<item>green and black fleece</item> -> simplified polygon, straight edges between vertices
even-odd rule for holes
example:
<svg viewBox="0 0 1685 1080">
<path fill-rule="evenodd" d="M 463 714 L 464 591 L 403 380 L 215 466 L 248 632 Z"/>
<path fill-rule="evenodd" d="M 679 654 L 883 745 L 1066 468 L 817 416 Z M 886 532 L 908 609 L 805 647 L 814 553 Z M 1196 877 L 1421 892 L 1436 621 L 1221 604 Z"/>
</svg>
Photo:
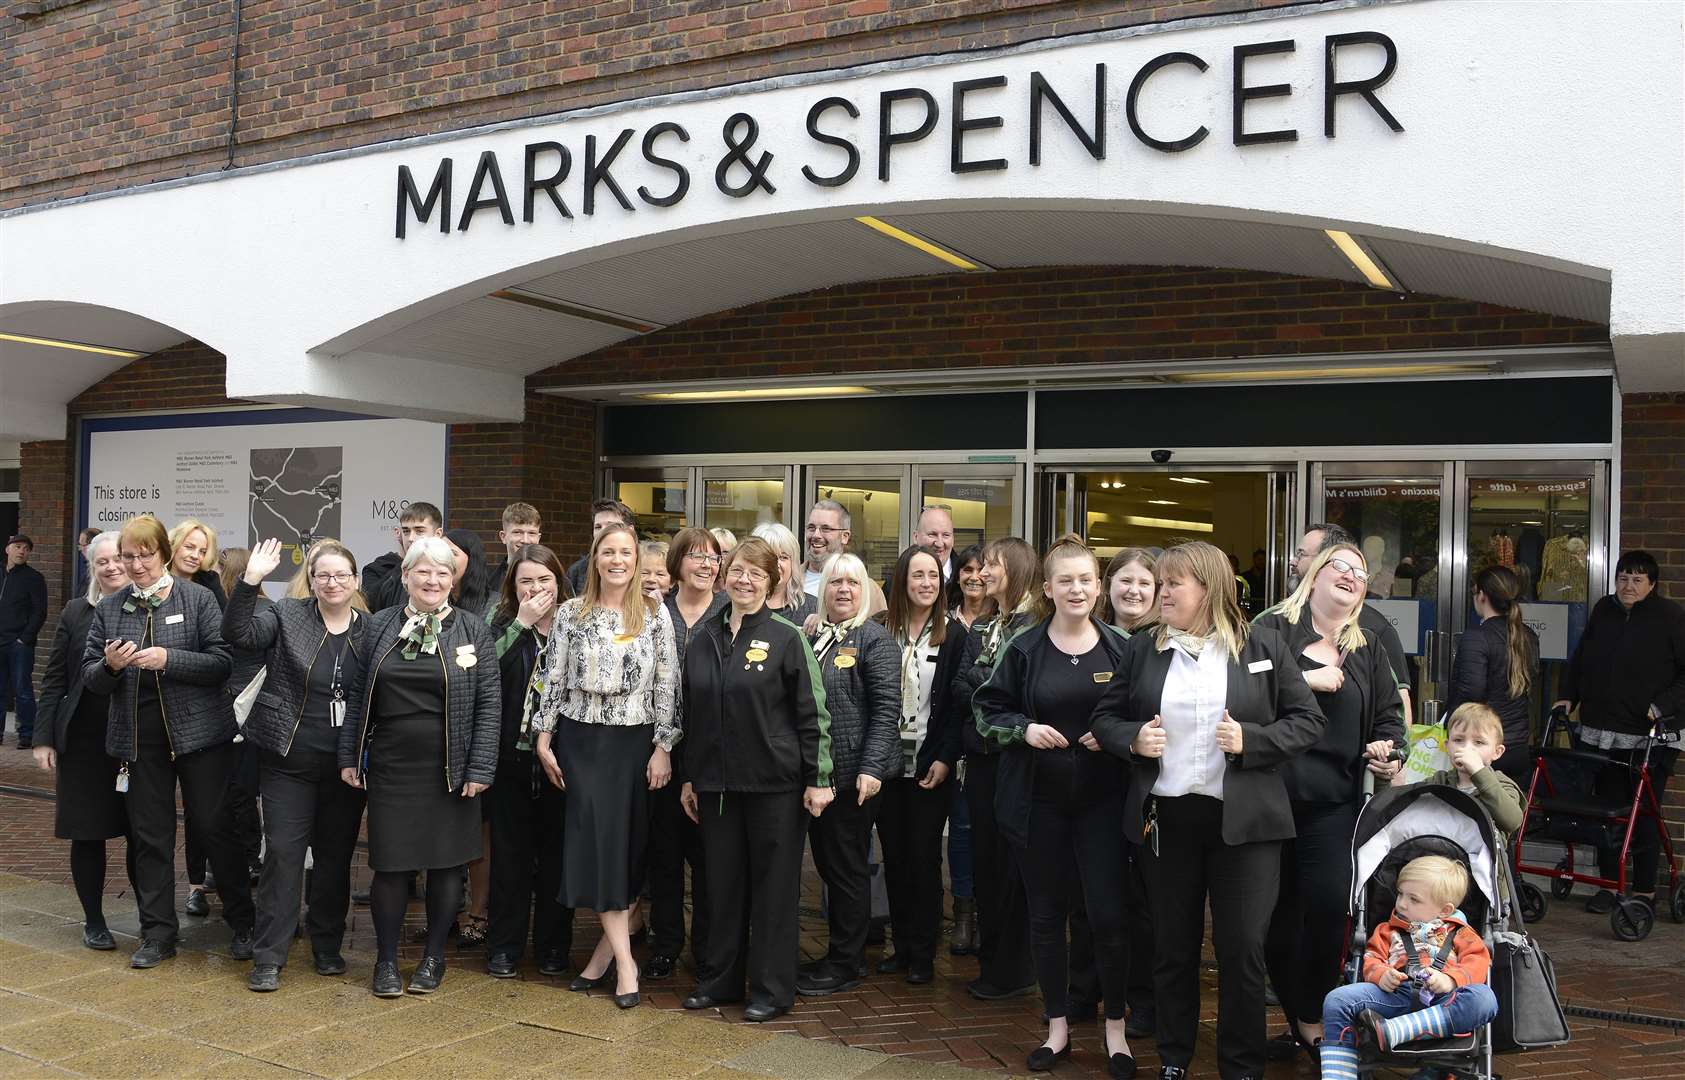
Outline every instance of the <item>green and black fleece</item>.
<svg viewBox="0 0 1685 1080">
<path fill-rule="evenodd" d="M 730 606 L 696 625 L 685 652 L 683 668 L 684 738 L 675 752 L 684 777 L 699 792 L 773 793 L 832 785 L 830 720 L 820 673 L 808 641 L 797 626 L 764 607 L 744 617 L 735 638 L 730 631 Z"/>
</svg>

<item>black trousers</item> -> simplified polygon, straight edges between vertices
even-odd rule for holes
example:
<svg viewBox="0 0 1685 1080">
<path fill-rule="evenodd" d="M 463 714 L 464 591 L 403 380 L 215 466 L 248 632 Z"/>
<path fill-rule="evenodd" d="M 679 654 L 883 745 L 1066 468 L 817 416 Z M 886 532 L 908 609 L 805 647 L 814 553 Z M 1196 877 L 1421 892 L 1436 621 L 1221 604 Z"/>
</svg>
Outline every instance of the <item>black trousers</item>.
<svg viewBox="0 0 1685 1080">
<path fill-rule="evenodd" d="M 1127 999 L 1130 1012 L 1154 1015 L 1154 960 L 1155 938 L 1144 873 L 1144 860 L 1140 846 L 1125 841 L 1120 834 L 1119 839 L 1126 865 L 1124 903 L 1129 960 Z M 1103 990 L 1095 955 L 1094 939 L 1082 890 L 1071 892 L 1068 1009 L 1096 1005 L 1102 1000 Z"/>
<path fill-rule="evenodd" d="M 692 907 L 689 937 L 693 962 L 699 973 L 704 970 L 711 913 L 705 899 L 707 892 L 706 861 L 700 826 L 684 813 L 680 800 L 682 785 L 676 779 L 650 794 L 651 803 L 647 882 L 652 953 L 677 959 L 686 940 L 684 899 L 686 863 L 690 866 Z"/>
<path fill-rule="evenodd" d="M 1121 1019 L 1126 1015 L 1129 965 L 1126 865 L 1119 822 L 1122 814 L 1121 797 L 1110 797 L 1075 806 L 1038 800 L 1031 804 L 1028 845 L 1019 851 L 1026 883 L 1032 951 L 1048 1017 L 1059 1018 L 1068 1015 L 1069 953 L 1067 927 L 1075 896 L 1081 895 L 1086 902 L 1094 963 L 1097 968 L 1108 1019 Z"/>
<path fill-rule="evenodd" d="M 312 855 L 306 927 L 315 954 L 337 954 L 342 946 L 350 900 L 350 866 L 363 815 L 366 793 L 342 782 L 335 754 L 295 747 L 286 757 L 261 750 L 259 783 L 264 803 L 264 826 L 268 847 L 258 885 L 254 963 L 283 966 L 299 919 L 306 848 Z"/>
<path fill-rule="evenodd" d="M 1000 831 L 995 811 L 997 755 L 969 755 L 966 760 L 966 796 L 971 817 L 975 897 L 978 911 L 980 980 L 1002 990 L 1027 986 L 1035 980 L 1030 947 L 1028 911 L 1023 878 L 1012 846 Z"/>
<path fill-rule="evenodd" d="M 1597 771 L 1592 782 L 1593 796 L 1631 806 L 1637 781 L 1637 770 L 1644 757 L 1644 750 L 1598 750 L 1613 762 L 1611 767 Z M 1640 820 L 1633 826 L 1630 847 L 1633 869 L 1629 883 L 1632 891 L 1648 893 L 1656 888 L 1660 866 L 1661 842 L 1656 820 Z M 1663 748 L 1650 751 L 1649 771 L 1657 806 L 1664 805 L 1665 788 L 1679 755 L 1678 749 Z M 1618 837 L 1614 846 L 1599 846 L 1600 875 L 1613 880 L 1618 876 L 1620 851 Z M 1593 749 L 1585 744 L 1580 749 Z"/>
<path fill-rule="evenodd" d="M 1361 804 L 1294 803 L 1296 839 L 1281 843 L 1280 888 L 1266 938 L 1266 959 L 1269 976 L 1287 1019 L 1321 1025 L 1324 997 L 1341 981 L 1340 965 L 1348 919 L 1347 911 L 1351 885 L 1351 842 Z"/>
<path fill-rule="evenodd" d="M 247 740 L 232 744 L 234 763 L 229 772 L 229 786 L 224 813 L 217 822 L 204 826 L 192 816 L 185 818 L 185 862 L 189 882 L 196 886 L 204 885 L 209 843 L 207 834 L 212 828 L 225 830 L 225 842 L 232 842 L 244 855 L 248 868 L 257 867 L 261 860 L 263 836 L 257 801 L 259 790 L 259 748 Z"/>
<path fill-rule="evenodd" d="M 1265 940 L 1278 889 L 1281 842 L 1271 841 L 1230 846 L 1222 840 L 1222 800 L 1193 794 L 1172 798 L 1156 798 L 1160 853 L 1147 856 L 1148 880 L 1157 932 L 1155 967 L 1158 1053 L 1162 1064 L 1187 1068 L 1193 1057 L 1200 1012 L 1199 973 L 1204 934 L 1205 908 L 1209 900 L 1219 978 L 1216 1046 L 1220 1077 L 1230 1080 L 1249 1074 L 1262 1074 L 1265 1067 Z"/>
<path fill-rule="evenodd" d="M 828 947 L 824 960 L 829 967 L 841 973 L 857 975 L 863 972 L 865 948 L 871 920 L 870 842 L 876 811 L 877 797 L 859 805 L 857 789 L 851 781 L 837 785 L 837 795 L 819 818 L 809 818 L 809 836 L 816 868 L 827 889 Z"/>
<path fill-rule="evenodd" d="M 518 961 L 523 951 L 531 924 L 534 955 L 540 958 L 553 954 L 565 957 L 571 952 L 574 911 L 560 903 L 566 795 L 541 774 L 532 752 L 518 750 L 500 757 L 494 785 L 483 795 L 490 832 L 491 870 L 487 955 L 504 954 Z"/>
<path fill-rule="evenodd" d="M 175 908 L 176 788 L 179 783 L 185 814 L 215 824 L 224 810 L 229 771 L 233 765 L 234 745 L 224 744 L 171 759 L 167 749 L 143 747 L 129 767 L 129 790 L 126 797 L 134 849 L 134 881 L 142 938 L 172 944 L 178 939 L 179 925 Z M 249 932 L 254 924 L 254 911 L 245 859 L 231 839 L 231 830 L 213 827 L 208 833 L 208 859 L 218 878 L 224 920 L 237 932 Z"/>
<path fill-rule="evenodd" d="M 719 1001 L 742 1001 L 747 981 L 749 1003 L 789 1008 L 794 1003 L 799 951 L 798 909 L 803 841 L 807 816 L 800 791 L 767 793 L 698 793 L 703 841 L 709 870 L 707 897 L 712 919 L 707 945 L 707 975 L 699 980 L 698 991 Z"/>
<path fill-rule="evenodd" d="M 952 794 L 947 783 L 930 790 L 921 789 L 915 779 L 904 777 L 886 781 L 877 798 L 877 829 L 883 860 L 895 954 L 910 965 L 929 966 L 934 962 L 939 937 L 943 898 L 942 867 L 942 837 Z"/>
</svg>

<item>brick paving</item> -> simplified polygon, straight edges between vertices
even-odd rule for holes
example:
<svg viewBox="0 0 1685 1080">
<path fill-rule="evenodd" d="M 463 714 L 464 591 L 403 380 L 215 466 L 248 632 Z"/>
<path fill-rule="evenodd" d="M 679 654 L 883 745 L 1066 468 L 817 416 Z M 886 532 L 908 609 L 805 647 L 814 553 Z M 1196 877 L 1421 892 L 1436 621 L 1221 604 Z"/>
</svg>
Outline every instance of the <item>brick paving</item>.
<svg viewBox="0 0 1685 1080">
<path fill-rule="evenodd" d="M 822 999 L 800 999 L 789 1017 L 758 1027 L 739 1023 L 741 1008 L 724 1007 L 709 1030 L 766 1037 L 782 1032 L 802 1036 L 816 1053 L 827 1045 L 843 1056 L 796 1064 L 774 1054 L 759 1066 L 740 1071 L 762 1075 L 935 1075 L 969 1069 L 1024 1074 L 1023 1059 L 1043 1038 L 1039 996 L 989 1004 L 969 998 L 962 985 L 976 974 L 975 960 L 950 957 L 942 951 L 933 985 L 912 988 L 894 976 L 871 976 L 859 990 Z M 1678 1026 L 1649 1026 L 1571 1018 L 1575 1041 L 1557 1050 L 1501 1057 L 1497 1067 L 1503 1077 L 1685 1077 L 1685 928 L 1663 919 L 1644 943 L 1621 943 L 1611 937 L 1607 917 L 1590 915 L 1574 901 L 1555 904 L 1533 931 L 1554 957 L 1565 1004 L 1678 1018 Z M 68 887 L 68 845 L 51 838 L 51 800 L 4 790 L 45 787 L 49 780 L 9 744 L 0 749 L 0 873 Z M 514 984 L 483 978 L 483 957 L 469 950 L 453 950 L 447 988 L 474 1001 L 501 1002 L 504 990 L 539 1011 L 570 1010 L 579 999 L 529 970 Z M 353 909 L 348 953 L 354 958 L 350 985 L 335 991 L 337 999 L 360 1005 L 374 938 L 367 908 Z M 1077 1025 L 1072 1056 L 1056 1070 L 1063 1077 L 1104 1077 L 1103 1039 L 1098 1025 Z M 646 980 L 644 1013 L 652 1026 L 674 1012 L 693 983 L 683 970 L 669 980 Z M 134 914 L 123 877 L 120 842 L 112 842 L 108 914 L 115 932 L 134 932 Z M 804 877 L 802 921 L 804 954 L 819 955 L 825 948 L 817 881 L 810 864 Z M 225 958 L 217 967 L 217 1001 L 233 1000 L 237 1015 L 263 1020 L 263 1001 L 241 991 L 239 967 Z M 1202 1028 L 1194 1075 L 1216 1075 L 1211 1037 L 1215 1016 L 1215 976 L 1208 951 L 1204 982 Z M 215 954 L 227 946 L 214 906 L 211 920 L 183 919 L 185 941 Z M 639 1053 L 664 1054 L 666 1033 L 639 1042 L 638 1031 L 628 1031 L 629 1044 L 615 1047 L 613 1060 L 636 1061 Z M 299 1032 L 294 1049 L 301 1058 L 278 1063 L 311 1072 L 313 1041 L 335 1046 L 328 1032 Z M 406 1049 L 423 1055 L 413 1061 L 456 1061 L 474 1076 L 469 1050 L 432 1047 Z M 284 992 L 321 992 L 306 962 L 291 965 Z M 1268 1075 L 1278 1080 L 1316 1075 L 1307 1058 L 1271 1066 Z M 588 915 L 577 923 L 575 958 L 582 959 L 598 933 Z M 1134 1045 L 1144 1076 L 1158 1067 L 1151 1039 Z M 74 900 L 64 893 L 48 905 L 60 922 L 76 915 Z M 75 936 L 65 929 L 60 938 L 71 943 L 51 965 L 94 956 L 74 948 Z M 551 1070 L 588 1076 L 594 1069 L 553 1055 Z M 8 1047 L 6 1020 L 9 998 L 0 998 L 0 1047 Z M 406 942 L 402 955 L 406 968 L 419 956 L 419 946 Z M 657 1057 L 649 1064 L 684 1071 L 682 1063 Z M 358 885 L 368 877 L 360 855 L 354 871 Z M 410 927 L 421 926 L 421 906 L 411 906 Z M 875 1055 L 848 1056 L 855 1050 L 894 1056 L 887 1064 Z M 18 958 L 0 954 L 0 969 L 13 967 Z M 510 1030 L 503 1037 L 526 1040 L 532 1032 Z M 0 1076 L 13 1076 L 6 1058 L 0 1057 Z M 624 1024 L 605 1003 L 610 1024 Z M 566 1024 L 555 1031 L 577 1037 Z"/>
</svg>

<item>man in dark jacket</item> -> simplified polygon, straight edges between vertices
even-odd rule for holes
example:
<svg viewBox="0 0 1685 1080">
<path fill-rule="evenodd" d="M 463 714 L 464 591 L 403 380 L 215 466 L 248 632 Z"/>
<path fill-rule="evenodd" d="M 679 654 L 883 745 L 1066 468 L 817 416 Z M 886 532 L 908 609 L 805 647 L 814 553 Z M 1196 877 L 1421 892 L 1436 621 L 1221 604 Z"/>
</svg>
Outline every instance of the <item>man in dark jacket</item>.
<svg viewBox="0 0 1685 1080">
<path fill-rule="evenodd" d="M 32 681 L 37 639 L 47 615 L 47 591 L 44 576 L 27 563 L 34 545 L 29 537 L 19 534 L 11 537 L 6 546 L 4 569 L 0 574 L 0 740 L 4 740 L 4 707 L 15 695 L 17 719 L 17 744 L 20 749 L 31 749 L 36 715 L 36 703 Z"/>
<path fill-rule="evenodd" d="M 1631 804 L 1633 771 L 1644 754 L 1644 739 L 1658 722 L 1675 732 L 1685 725 L 1685 608 L 1654 591 L 1660 577 L 1657 561 L 1646 551 L 1624 553 L 1616 567 L 1616 593 L 1597 602 L 1567 669 L 1560 708 L 1580 707 L 1579 748 L 1603 753 L 1621 767 L 1604 770 L 1594 781 L 1594 793 L 1615 802 Z M 1633 897 L 1653 904 L 1661 843 L 1656 829 L 1646 820 L 1633 829 Z M 1665 786 L 1678 756 L 1678 749 L 1660 746 L 1650 752 L 1649 769 L 1657 803 L 1662 804 Z M 1607 914 L 1617 902 L 1613 894 L 1601 889 L 1588 904 L 1588 910 Z M 1618 849 L 1600 849 L 1601 876 L 1616 878 Z"/>
<path fill-rule="evenodd" d="M 369 610 L 373 612 L 400 605 L 406 600 L 402 585 L 400 569 L 403 556 L 415 540 L 427 536 L 439 536 L 443 534 L 442 512 L 431 502 L 416 501 L 408 504 L 402 512 L 395 533 L 400 551 L 380 556 L 365 565 L 362 574 L 362 591 Z"/>
</svg>

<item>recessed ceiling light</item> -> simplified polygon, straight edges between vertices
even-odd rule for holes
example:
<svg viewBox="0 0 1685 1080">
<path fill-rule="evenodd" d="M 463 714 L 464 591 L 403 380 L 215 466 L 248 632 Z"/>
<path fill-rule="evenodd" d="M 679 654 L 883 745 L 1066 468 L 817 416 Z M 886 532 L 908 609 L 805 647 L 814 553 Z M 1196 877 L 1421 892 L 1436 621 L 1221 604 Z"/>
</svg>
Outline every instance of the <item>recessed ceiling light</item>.
<svg viewBox="0 0 1685 1080">
<path fill-rule="evenodd" d="M 1491 371 L 1491 364 L 1444 363 L 1440 364 L 1379 365 L 1344 367 L 1326 367 L 1264 368 L 1216 372 L 1167 373 L 1163 377 L 1166 381 L 1176 383 L 1235 382 L 1287 379 L 1398 377 L 1477 373 Z"/>
<path fill-rule="evenodd" d="M 1159 505 L 1170 506 L 1179 505 L 1178 501 L 1159 499 L 1150 499 L 1146 501 L 1153 505 Z"/>
<path fill-rule="evenodd" d="M 870 387 L 854 386 L 821 385 L 815 386 L 770 387 L 645 393 L 636 396 L 642 399 L 656 401 L 700 401 L 840 396 L 868 394 L 873 392 Z"/>
<path fill-rule="evenodd" d="M 1373 287 L 1397 291 L 1401 288 L 1383 269 L 1376 258 L 1361 244 L 1346 231 L 1325 229 L 1325 233 L 1335 246 Z"/>
<path fill-rule="evenodd" d="M 1190 485 L 1210 485 L 1212 481 L 1200 478 L 1188 476 L 1174 476 L 1168 478 L 1173 482 Z"/>
<path fill-rule="evenodd" d="M 1213 523 L 1174 519 L 1128 515 L 1123 515 L 1121 519 L 1125 523 L 1141 527 L 1189 532 L 1206 533 L 1215 532 Z"/>
<path fill-rule="evenodd" d="M 147 354 L 140 352 L 71 341 L 0 332 L 0 340 L 23 344 L 50 347 L 89 353 L 123 359 L 138 359 Z"/>
</svg>

